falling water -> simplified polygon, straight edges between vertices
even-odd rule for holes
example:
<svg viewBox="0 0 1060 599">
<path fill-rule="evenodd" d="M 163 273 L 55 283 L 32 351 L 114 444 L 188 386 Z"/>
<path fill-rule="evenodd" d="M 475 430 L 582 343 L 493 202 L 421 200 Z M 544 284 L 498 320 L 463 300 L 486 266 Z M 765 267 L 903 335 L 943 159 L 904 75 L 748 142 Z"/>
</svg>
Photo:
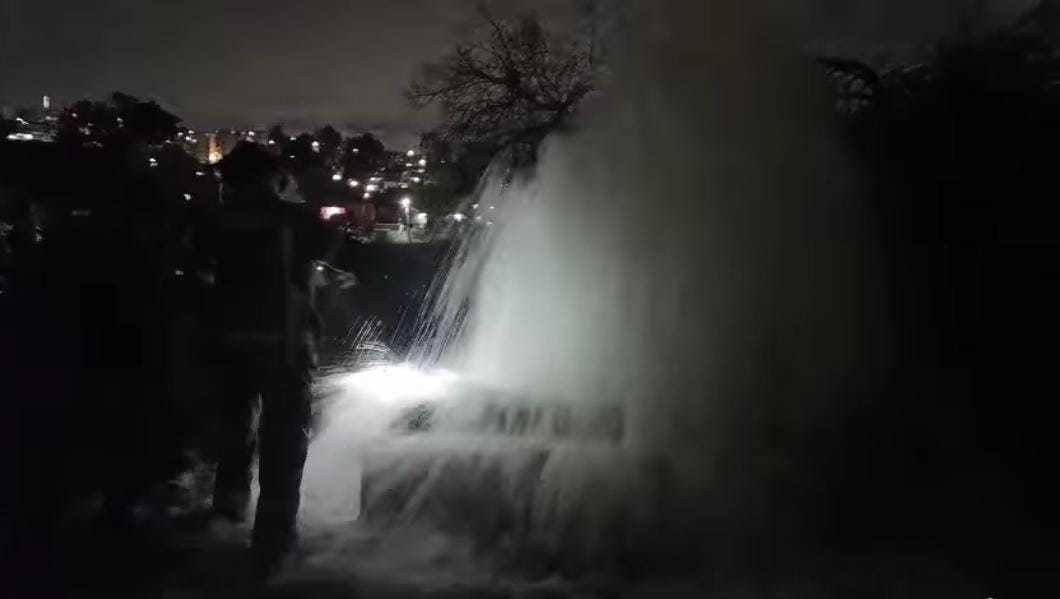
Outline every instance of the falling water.
<svg viewBox="0 0 1060 599">
<path fill-rule="evenodd" d="M 640 3 L 627 7 L 622 17 L 638 27 L 618 27 L 613 73 L 600 95 L 590 101 L 576 130 L 549 138 L 533 173 L 510 180 L 488 177 L 472 202 L 496 225 L 457 250 L 450 268 L 438 278 L 415 358 L 443 371 L 420 370 L 408 389 L 407 369 L 355 374 L 329 381 L 339 389 L 331 424 L 315 445 L 307 472 L 307 495 L 357 497 L 356 505 L 340 500 L 350 516 L 391 526 L 426 521 L 464 521 L 445 530 L 469 533 L 490 547 L 559 552 L 580 544 L 574 559 L 586 566 L 622 558 L 616 553 L 658 550 L 661 542 L 718 535 L 802 535 L 818 493 L 807 447 L 835 432 L 840 408 L 859 391 L 850 384 L 865 355 L 865 291 L 873 284 L 859 192 L 833 141 L 820 75 L 798 50 L 796 20 L 734 2 Z M 335 492 L 334 480 L 357 475 L 363 487 Z"/>
</svg>

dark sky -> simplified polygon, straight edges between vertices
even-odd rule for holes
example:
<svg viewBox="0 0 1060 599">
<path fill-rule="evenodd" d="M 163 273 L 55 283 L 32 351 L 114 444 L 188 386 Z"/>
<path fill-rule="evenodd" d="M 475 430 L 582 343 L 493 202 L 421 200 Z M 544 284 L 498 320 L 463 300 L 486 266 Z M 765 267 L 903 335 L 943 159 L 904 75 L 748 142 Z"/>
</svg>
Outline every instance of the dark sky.
<svg viewBox="0 0 1060 599">
<path fill-rule="evenodd" d="M 61 103 L 87 96 L 100 97 L 115 90 L 156 99 L 196 127 L 265 125 L 279 120 L 299 126 L 330 122 L 342 127 L 378 130 L 393 144 L 408 142 L 413 134 L 430 126 L 432 114 L 411 112 L 400 92 L 422 62 L 438 57 L 459 35 L 460 27 L 474 15 L 475 0 L 0 0 L 0 105 L 36 104 L 45 92 Z M 838 32 L 863 29 L 863 20 L 931 28 L 947 11 L 928 10 L 968 0 L 815 0 L 843 21 Z M 552 21 L 572 17 L 574 0 L 493 0 L 492 6 L 499 14 L 532 8 Z M 1030 0 L 990 0 L 997 5 L 1027 4 Z"/>
<path fill-rule="evenodd" d="M 155 98 L 195 127 L 264 125 L 277 121 L 307 124 L 329 122 L 350 127 L 382 130 L 393 143 L 430 125 L 433 115 L 409 110 L 401 90 L 422 62 L 438 57 L 457 39 L 462 25 L 474 16 L 475 1 L 463 0 L 0 0 L 0 105 L 37 104 L 45 92 L 61 103 L 85 96 L 100 97 L 114 90 Z M 533 8 L 548 18 L 571 14 L 570 1 L 496 0 L 493 9 L 501 13 Z"/>
</svg>

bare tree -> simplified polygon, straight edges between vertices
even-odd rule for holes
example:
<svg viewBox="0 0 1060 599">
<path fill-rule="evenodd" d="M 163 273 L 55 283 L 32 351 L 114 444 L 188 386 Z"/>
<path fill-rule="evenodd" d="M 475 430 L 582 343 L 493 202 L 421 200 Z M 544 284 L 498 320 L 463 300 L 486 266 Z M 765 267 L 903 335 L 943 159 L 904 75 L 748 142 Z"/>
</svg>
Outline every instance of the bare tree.
<svg viewBox="0 0 1060 599">
<path fill-rule="evenodd" d="M 406 90 L 407 99 L 418 109 L 437 104 L 442 110 L 445 120 L 433 133 L 448 143 L 460 146 L 485 145 L 495 153 L 506 151 L 515 165 L 530 163 L 536 158 L 536 147 L 547 134 L 565 125 L 574 113 L 578 105 L 594 88 L 593 42 L 591 38 L 583 35 L 564 41 L 546 31 L 534 15 L 525 15 L 513 20 L 497 19 L 481 6 L 479 12 L 483 21 L 472 40 L 458 44 L 453 51 L 439 61 L 425 65 L 421 74 Z"/>
</svg>

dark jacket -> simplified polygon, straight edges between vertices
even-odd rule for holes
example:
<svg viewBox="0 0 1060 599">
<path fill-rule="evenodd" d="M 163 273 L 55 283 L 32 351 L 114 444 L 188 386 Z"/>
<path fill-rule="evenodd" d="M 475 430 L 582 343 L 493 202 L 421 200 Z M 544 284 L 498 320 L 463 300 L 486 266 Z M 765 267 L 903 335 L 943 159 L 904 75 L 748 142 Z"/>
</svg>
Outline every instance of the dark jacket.
<svg viewBox="0 0 1060 599">
<path fill-rule="evenodd" d="M 315 355 L 314 339 L 320 332 L 320 320 L 312 304 L 309 283 L 313 261 L 324 255 L 324 230 L 316 218 L 301 207 L 283 203 L 266 195 L 255 202 L 232 202 L 218 209 L 209 219 L 203 230 L 201 249 L 213 264 L 214 284 L 207 322 L 223 349 L 273 356 L 287 365 L 298 366 Z"/>
</svg>

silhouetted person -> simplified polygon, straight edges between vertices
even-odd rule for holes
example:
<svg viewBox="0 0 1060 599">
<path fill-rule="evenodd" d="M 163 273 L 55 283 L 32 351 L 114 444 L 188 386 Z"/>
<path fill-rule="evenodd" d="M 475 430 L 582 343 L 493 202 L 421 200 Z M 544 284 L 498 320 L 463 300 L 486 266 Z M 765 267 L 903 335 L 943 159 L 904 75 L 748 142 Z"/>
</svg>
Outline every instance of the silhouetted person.
<svg viewBox="0 0 1060 599">
<path fill-rule="evenodd" d="M 260 493 L 251 544 L 256 554 L 270 565 L 290 549 L 295 539 L 303 466 L 306 458 L 310 419 L 310 376 L 316 364 L 314 340 L 320 324 L 312 305 L 311 281 L 324 248 L 324 231 L 316 217 L 304 210 L 294 182 L 263 149 L 248 144 L 239 146 L 220 164 L 226 189 L 224 202 L 212 219 L 203 241 L 213 265 L 214 300 L 208 316 L 218 349 L 216 360 L 223 378 L 222 441 L 213 500 L 216 514 L 238 522 L 247 516 L 255 440 L 259 449 Z M 253 425 L 258 396 L 261 400 L 260 423 L 256 440 Z"/>
</svg>

